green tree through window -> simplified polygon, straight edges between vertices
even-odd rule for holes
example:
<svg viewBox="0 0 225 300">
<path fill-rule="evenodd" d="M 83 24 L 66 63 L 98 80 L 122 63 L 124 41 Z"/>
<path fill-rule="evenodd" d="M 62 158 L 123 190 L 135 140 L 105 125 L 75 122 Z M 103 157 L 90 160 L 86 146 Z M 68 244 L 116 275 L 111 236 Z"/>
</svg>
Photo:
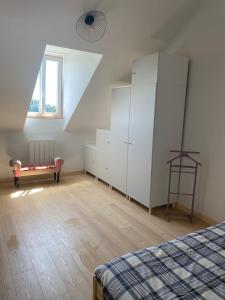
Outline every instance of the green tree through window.
<svg viewBox="0 0 225 300">
<path fill-rule="evenodd" d="M 36 83 L 32 97 L 29 107 L 28 116 L 59 116 L 61 113 L 62 77 L 62 58 L 48 55 L 45 55 L 42 62 L 41 66 Z"/>
</svg>

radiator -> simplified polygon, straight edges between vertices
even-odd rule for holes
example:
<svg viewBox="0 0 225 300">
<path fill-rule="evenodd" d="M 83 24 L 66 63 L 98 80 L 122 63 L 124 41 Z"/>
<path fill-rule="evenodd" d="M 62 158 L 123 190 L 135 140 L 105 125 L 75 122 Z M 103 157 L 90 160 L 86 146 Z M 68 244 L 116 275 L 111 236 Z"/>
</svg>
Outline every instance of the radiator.
<svg viewBox="0 0 225 300">
<path fill-rule="evenodd" d="M 29 140 L 29 162 L 32 164 L 38 164 L 47 163 L 51 162 L 55 155 L 54 156 L 55 146 L 55 141 L 53 140 Z"/>
</svg>

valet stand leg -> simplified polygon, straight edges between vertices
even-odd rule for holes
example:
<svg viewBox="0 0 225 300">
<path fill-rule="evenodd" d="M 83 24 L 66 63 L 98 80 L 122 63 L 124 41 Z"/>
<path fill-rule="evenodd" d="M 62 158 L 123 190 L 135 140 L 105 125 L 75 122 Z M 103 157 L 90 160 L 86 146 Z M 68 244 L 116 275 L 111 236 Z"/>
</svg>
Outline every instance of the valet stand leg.
<svg viewBox="0 0 225 300">
<path fill-rule="evenodd" d="M 178 182 L 177 193 L 176 202 L 177 203 L 173 202 L 173 208 L 175 208 L 175 204 L 178 203 L 179 199 L 180 190 L 181 180 L 181 173 L 182 159 L 183 157 L 182 156 L 180 157 L 179 168 Z"/>
<path fill-rule="evenodd" d="M 172 168 L 172 164 L 170 161 L 169 176 L 168 191 L 167 207 L 167 221 L 169 221 L 169 211 L 170 199 L 170 195 L 171 181 L 171 174 Z"/>
<path fill-rule="evenodd" d="M 192 224 L 193 222 L 194 209 L 195 197 L 196 190 L 197 176 L 198 169 L 198 165 L 196 162 L 195 169 L 194 182 L 193 189 L 192 202 L 191 213 L 190 217 L 191 221 Z"/>
</svg>

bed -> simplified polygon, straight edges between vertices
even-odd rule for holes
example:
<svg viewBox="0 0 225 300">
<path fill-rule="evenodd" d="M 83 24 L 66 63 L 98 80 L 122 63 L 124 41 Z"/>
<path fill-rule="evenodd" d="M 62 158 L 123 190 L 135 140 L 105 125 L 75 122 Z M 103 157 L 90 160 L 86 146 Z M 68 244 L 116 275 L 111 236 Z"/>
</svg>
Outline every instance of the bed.
<svg viewBox="0 0 225 300">
<path fill-rule="evenodd" d="M 93 300 L 110 300 L 115 299 L 119 300 L 144 299 L 210 299 L 225 299 L 225 221 L 214 226 L 207 228 L 159 245 L 157 247 L 153 247 L 124 255 L 96 268 L 94 273 L 93 292 Z"/>
</svg>

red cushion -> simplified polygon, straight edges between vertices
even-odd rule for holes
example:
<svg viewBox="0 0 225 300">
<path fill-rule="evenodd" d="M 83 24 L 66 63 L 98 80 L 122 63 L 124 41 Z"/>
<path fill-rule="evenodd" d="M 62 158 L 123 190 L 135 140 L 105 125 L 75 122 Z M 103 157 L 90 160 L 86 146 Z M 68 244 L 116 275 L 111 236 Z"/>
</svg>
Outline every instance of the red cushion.
<svg viewBox="0 0 225 300">
<path fill-rule="evenodd" d="M 26 171 L 33 170 L 37 170 L 52 169 L 56 167 L 52 164 L 26 164 L 28 165 L 23 165 L 20 170 L 23 172 Z"/>
</svg>

